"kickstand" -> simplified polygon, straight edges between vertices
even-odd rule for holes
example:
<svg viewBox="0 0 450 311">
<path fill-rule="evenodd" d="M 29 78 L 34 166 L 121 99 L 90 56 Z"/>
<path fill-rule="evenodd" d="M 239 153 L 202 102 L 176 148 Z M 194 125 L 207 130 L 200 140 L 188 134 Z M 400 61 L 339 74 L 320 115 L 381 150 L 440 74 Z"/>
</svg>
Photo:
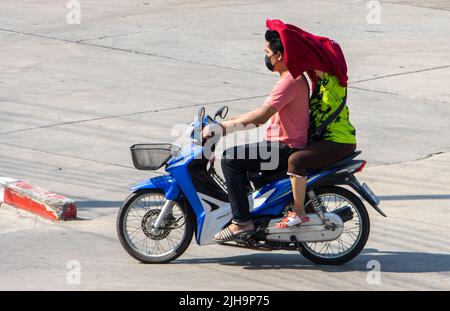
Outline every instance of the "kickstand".
<svg viewBox="0 0 450 311">
<path fill-rule="evenodd" d="M 294 243 L 295 243 L 296 246 L 298 251 L 300 252 L 302 251 L 302 247 L 300 243 L 298 241 L 295 235 L 292 235 L 290 238 L 290 240 Z"/>
</svg>

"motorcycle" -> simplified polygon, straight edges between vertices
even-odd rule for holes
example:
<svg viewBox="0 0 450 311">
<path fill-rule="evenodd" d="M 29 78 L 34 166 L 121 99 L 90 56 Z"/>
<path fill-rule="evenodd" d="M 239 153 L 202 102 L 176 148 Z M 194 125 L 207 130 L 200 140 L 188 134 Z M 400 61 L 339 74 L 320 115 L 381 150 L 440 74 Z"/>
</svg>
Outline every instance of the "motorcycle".
<svg viewBox="0 0 450 311">
<path fill-rule="evenodd" d="M 168 144 L 138 144 L 130 147 L 134 166 L 141 170 L 156 170 L 164 165 L 167 174 L 151 178 L 133 187 L 131 193 L 120 208 L 117 218 L 117 229 L 119 240 L 126 251 L 137 260 L 144 263 L 169 263 L 184 253 L 190 244 L 194 234 L 198 245 L 202 246 L 214 244 L 213 236 L 231 223 L 232 216 L 225 182 L 216 171 L 211 156 L 205 156 L 205 142 L 201 137 L 201 131 L 207 124 L 217 124 L 216 118 L 225 118 L 229 108 L 224 106 L 215 113 L 214 118 L 206 115 L 204 107 L 200 108 L 189 130 L 190 143 L 181 148 Z M 368 240 L 370 229 L 369 215 L 361 198 L 374 208 L 377 212 L 386 217 L 383 211 L 379 208 L 380 200 L 365 183 L 361 184 L 354 175 L 366 166 L 366 160 L 355 160 L 362 151 L 355 151 L 352 155 L 332 165 L 308 173 L 305 206 L 310 222 L 286 229 L 275 228 L 275 224 L 292 209 L 293 200 L 290 180 L 286 173 L 266 171 L 248 174 L 249 186 L 247 192 L 256 232 L 219 245 L 245 248 L 263 251 L 283 250 L 300 252 L 304 257 L 317 264 L 336 265 L 350 261 L 360 253 Z"/>
</svg>

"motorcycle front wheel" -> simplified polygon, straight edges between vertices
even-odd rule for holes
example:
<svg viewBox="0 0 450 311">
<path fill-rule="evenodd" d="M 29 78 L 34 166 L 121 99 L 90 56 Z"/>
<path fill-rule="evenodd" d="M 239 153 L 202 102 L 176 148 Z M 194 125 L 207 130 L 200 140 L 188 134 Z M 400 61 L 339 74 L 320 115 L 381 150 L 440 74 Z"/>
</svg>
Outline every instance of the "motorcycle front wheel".
<svg viewBox="0 0 450 311">
<path fill-rule="evenodd" d="M 166 200 L 164 192 L 158 189 L 147 189 L 132 193 L 125 201 L 118 212 L 116 225 L 119 239 L 125 250 L 134 258 L 143 263 L 167 263 L 174 260 L 183 254 L 189 245 L 192 239 L 195 225 L 195 217 L 184 201 L 173 202 L 168 213 L 163 221 L 163 225 L 161 229 L 156 229 L 152 226 L 156 220 Z"/>
</svg>

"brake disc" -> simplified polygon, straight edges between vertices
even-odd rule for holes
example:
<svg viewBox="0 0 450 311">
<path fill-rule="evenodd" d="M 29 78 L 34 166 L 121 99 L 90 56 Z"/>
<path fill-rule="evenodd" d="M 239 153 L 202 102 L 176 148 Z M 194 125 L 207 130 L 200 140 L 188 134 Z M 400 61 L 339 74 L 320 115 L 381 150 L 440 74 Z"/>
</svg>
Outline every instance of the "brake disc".
<svg viewBox="0 0 450 311">
<path fill-rule="evenodd" d="M 160 229 L 156 229 L 155 230 L 154 225 L 161 211 L 158 209 L 159 210 L 154 209 L 147 212 L 142 219 L 141 226 L 142 229 L 145 235 L 150 238 L 154 240 L 161 240 L 166 238 L 170 233 L 171 229 L 165 228 Z"/>
</svg>

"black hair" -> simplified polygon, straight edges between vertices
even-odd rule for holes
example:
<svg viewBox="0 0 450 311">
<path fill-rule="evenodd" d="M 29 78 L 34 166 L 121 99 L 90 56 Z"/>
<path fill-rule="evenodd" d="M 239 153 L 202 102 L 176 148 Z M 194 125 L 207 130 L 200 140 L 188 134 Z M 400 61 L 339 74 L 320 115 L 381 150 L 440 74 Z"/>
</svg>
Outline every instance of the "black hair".
<svg viewBox="0 0 450 311">
<path fill-rule="evenodd" d="M 265 39 L 268 43 L 269 44 L 269 48 L 275 53 L 280 52 L 280 53 L 284 53 L 284 47 L 281 40 L 279 33 L 277 31 L 267 30 L 265 34 Z"/>
</svg>

